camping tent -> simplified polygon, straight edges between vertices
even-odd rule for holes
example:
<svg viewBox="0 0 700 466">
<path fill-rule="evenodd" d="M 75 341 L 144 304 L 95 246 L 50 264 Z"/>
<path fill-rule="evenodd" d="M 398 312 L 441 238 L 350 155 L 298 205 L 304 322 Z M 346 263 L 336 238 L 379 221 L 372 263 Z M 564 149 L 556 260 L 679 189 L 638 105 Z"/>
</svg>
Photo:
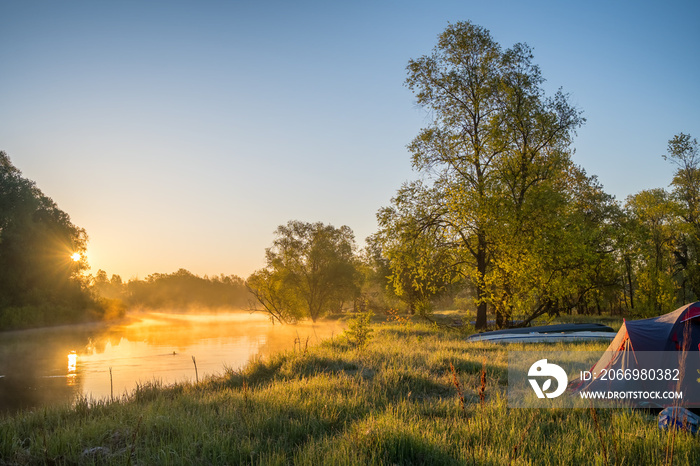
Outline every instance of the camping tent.
<svg viewBox="0 0 700 466">
<path fill-rule="evenodd" d="M 596 391 L 611 390 L 684 390 L 686 401 L 697 406 L 700 399 L 700 386 L 697 381 L 696 368 L 700 366 L 700 302 L 696 302 L 684 306 L 670 313 L 657 317 L 632 321 L 625 321 L 604 354 L 590 371 L 594 376 L 591 381 L 580 383 L 576 390 Z M 665 377 L 658 378 L 654 375 L 654 380 L 639 375 L 642 369 L 657 371 L 662 368 Z M 606 377 L 603 381 L 599 375 L 613 370 L 624 377 Z M 657 403 L 660 406 L 673 404 L 669 401 Z M 671 380 L 668 380 L 666 369 L 671 369 Z M 631 372 L 637 368 L 637 373 Z"/>
</svg>

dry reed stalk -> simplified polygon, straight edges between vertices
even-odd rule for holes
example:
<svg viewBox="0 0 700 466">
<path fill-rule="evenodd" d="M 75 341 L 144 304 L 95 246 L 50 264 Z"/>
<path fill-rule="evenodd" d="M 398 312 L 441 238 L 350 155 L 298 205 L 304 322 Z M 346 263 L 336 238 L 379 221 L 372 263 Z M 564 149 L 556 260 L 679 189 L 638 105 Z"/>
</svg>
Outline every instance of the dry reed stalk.
<svg viewBox="0 0 700 466">
<path fill-rule="evenodd" d="M 458 395 L 462 411 L 462 412 L 466 414 L 465 402 L 461 385 L 458 379 L 457 374 L 452 362 L 450 362 L 450 368 L 452 373 L 453 379 L 453 383 L 457 390 Z"/>
<path fill-rule="evenodd" d="M 198 383 L 198 372 L 196 362 L 195 356 L 193 354 L 192 358 L 195 370 L 196 378 L 196 383 Z"/>
<path fill-rule="evenodd" d="M 113 392 L 113 381 L 112 372 L 112 368 L 110 365 L 109 369 L 110 379 L 110 397 L 112 403 L 114 401 Z"/>
</svg>

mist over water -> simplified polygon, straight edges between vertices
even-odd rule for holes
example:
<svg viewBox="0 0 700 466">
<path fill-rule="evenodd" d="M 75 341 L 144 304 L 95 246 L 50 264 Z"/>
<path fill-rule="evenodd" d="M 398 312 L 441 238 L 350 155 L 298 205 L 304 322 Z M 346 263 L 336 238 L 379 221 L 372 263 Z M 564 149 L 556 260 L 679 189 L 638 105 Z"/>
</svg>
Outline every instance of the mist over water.
<svg viewBox="0 0 700 466">
<path fill-rule="evenodd" d="M 222 373 L 226 366 L 238 370 L 256 356 L 265 356 L 294 347 L 295 341 L 311 345 L 343 332 L 343 325 L 334 321 L 288 325 L 272 324 L 265 314 L 239 311 L 176 314 L 155 312 L 130 314 L 124 321 L 114 324 L 72 326 L 0 333 L 0 413 L 70 402 L 80 395 L 96 399 L 109 398 L 112 390 L 115 398 L 132 391 L 138 382 L 159 380 L 166 384 L 195 380 L 194 355 L 200 382 L 206 377 Z M 113 388 L 110 387 L 110 367 L 112 371 Z"/>
</svg>

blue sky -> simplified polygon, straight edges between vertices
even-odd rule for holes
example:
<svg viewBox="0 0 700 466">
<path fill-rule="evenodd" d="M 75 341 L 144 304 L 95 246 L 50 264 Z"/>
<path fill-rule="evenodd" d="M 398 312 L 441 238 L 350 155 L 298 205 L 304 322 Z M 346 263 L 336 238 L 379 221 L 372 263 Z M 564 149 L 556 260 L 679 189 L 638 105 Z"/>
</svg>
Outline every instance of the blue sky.
<svg viewBox="0 0 700 466">
<path fill-rule="evenodd" d="M 588 119 L 575 141 L 575 160 L 620 200 L 643 189 L 668 186 L 674 168 L 661 158 L 669 138 L 682 131 L 700 138 L 700 4 L 694 1 L 636 2 L 491 1 L 377 2 L 183 2 L 179 1 L 45 2 L 0 2 L 0 149 L 7 152 L 16 166 L 89 233 L 89 264 L 126 278 L 186 268 L 197 274 L 236 274 L 244 277 L 264 265 L 264 249 L 271 244 L 275 227 L 292 219 L 350 225 L 360 246 L 376 228 L 375 212 L 389 201 L 404 180 L 414 179 L 406 146 L 428 120 L 404 85 L 407 61 L 430 52 L 447 23 L 468 20 L 488 29 L 504 48 L 523 41 L 532 46 L 550 94 L 561 86 Z"/>
</svg>

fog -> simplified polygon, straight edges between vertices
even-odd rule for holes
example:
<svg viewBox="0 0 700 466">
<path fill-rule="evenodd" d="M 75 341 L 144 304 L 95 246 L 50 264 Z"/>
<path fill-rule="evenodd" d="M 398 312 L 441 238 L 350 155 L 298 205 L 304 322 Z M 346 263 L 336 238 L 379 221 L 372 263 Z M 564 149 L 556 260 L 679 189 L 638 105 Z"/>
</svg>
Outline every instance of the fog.
<svg viewBox="0 0 700 466">
<path fill-rule="evenodd" d="M 288 325 L 272 324 L 267 314 L 236 311 L 198 309 L 190 313 L 133 312 L 120 322 L 97 325 L 69 326 L 4 333 L 0 345 L 0 411 L 11 411 L 73 401 L 77 395 L 96 399 L 120 396 L 133 390 L 138 382 L 158 380 L 166 384 L 185 381 L 195 381 L 196 375 L 192 356 L 196 360 L 198 380 L 222 373 L 226 367 L 238 370 L 255 357 L 265 357 L 277 352 L 294 348 L 296 342 L 312 345 L 343 332 L 343 325 L 335 321 Z"/>
</svg>

